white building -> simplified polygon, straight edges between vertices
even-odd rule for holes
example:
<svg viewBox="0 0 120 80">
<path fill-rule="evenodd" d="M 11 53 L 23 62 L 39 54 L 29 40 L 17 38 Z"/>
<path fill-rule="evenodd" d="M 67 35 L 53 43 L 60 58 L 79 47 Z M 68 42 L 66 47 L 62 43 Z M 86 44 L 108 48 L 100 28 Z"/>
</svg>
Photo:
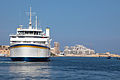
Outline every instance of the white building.
<svg viewBox="0 0 120 80">
<path fill-rule="evenodd" d="M 95 51 L 91 49 L 84 47 L 86 46 L 81 45 L 78 45 L 74 46 L 70 46 L 72 47 L 66 46 L 65 45 L 64 54 L 73 54 L 84 55 L 88 55 L 95 54 Z"/>
</svg>

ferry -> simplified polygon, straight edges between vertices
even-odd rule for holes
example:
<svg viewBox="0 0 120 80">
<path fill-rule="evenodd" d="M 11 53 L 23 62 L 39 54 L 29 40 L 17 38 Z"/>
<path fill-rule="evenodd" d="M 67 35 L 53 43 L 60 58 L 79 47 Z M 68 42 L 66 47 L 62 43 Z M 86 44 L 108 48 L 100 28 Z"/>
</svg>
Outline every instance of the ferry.
<svg viewBox="0 0 120 80">
<path fill-rule="evenodd" d="M 50 41 L 51 43 L 50 34 L 50 28 L 46 28 L 46 29 L 44 32 L 40 27 L 40 30 L 37 26 L 37 15 L 36 18 L 35 24 L 36 23 L 34 27 L 32 26 L 31 15 L 31 6 L 30 9 L 30 13 L 29 24 L 28 28 L 23 28 L 23 27 L 21 24 L 19 28 L 17 28 L 17 32 L 16 34 L 10 35 L 10 56 L 11 60 L 16 61 L 40 61 L 49 60 L 50 54 Z"/>
</svg>

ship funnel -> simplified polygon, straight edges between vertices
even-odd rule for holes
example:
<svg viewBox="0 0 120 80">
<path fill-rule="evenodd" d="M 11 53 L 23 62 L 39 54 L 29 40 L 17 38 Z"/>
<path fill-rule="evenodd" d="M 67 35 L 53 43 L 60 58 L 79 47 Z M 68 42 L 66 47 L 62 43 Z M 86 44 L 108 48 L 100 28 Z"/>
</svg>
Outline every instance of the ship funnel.
<svg viewBox="0 0 120 80">
<path fill-rule="evenodd" d="M 46 28 L 46 36 L 50 36 L 50 28 Z"/>
</svg>

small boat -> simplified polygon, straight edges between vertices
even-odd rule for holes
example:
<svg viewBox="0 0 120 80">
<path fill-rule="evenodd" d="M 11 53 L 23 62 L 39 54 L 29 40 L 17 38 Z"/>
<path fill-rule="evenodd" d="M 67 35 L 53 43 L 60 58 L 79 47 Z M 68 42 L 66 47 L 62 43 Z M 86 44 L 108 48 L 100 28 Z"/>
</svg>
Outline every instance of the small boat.
<svg viewBox="0 0 120 80">
<path fill-rule="evenodd" d="M 117 57 L 118 60 L 120 60 L 120 57 Z"/>
<path fill-rule="evenodd" d="M 108 56 L 107 59 L 111 59 L 111 56 Z"/>
</svg>

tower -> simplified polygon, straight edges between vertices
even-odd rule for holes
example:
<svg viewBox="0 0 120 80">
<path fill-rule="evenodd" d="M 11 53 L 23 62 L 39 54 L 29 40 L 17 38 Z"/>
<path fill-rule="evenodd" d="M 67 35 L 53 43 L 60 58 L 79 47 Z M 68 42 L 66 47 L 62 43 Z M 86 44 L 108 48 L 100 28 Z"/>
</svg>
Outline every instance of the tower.
<svg viewBox="0 0 120 80">
<path fill-rule="evenodd" d="M 60 49 L 60 46 L 59 42 L 54 42 L 54 47 L 55 53 L 59 54 L 60 52 L 59 47 Z"/>
</svg>

